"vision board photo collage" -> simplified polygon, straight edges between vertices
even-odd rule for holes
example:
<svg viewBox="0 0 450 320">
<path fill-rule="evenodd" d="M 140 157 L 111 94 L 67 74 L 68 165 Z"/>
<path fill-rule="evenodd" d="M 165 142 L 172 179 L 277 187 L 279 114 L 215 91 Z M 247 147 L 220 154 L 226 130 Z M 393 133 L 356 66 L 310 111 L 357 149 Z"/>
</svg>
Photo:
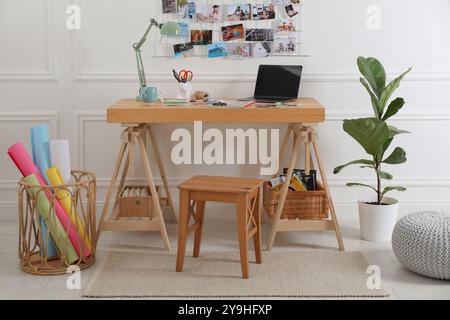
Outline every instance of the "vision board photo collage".
<svg viewBox="0 0 450 320">
<path fill-rule="evenodd" d="M 242 1 L 235 1 L 235 3 L 215 3 L 211 1 L 191 0 L 162 0 L 162 14 L 175 16 L 182 32 L 173 46 L 174 57 L 191 57 L 199 55 L 194 47 L 202 46 L 203 55 L 209 58 L 262 58 L 274 55 L 300 55 L 300 41 L 299 37 L 300 25 L 301 0 L 281 0 L 265 1 L 261 3 L 246 3 Z M 263 27 L 259 23 L 266 21 Z"/>
</svg>

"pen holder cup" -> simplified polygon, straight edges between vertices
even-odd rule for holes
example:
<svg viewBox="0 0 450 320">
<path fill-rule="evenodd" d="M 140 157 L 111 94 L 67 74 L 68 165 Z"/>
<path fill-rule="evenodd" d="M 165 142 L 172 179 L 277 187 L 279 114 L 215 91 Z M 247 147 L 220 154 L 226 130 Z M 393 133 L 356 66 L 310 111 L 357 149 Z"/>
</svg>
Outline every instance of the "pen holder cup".
<svg viewBox="0 0 450 320">
<path fill-rule="evenodd" d="M 191 96 L 193 88 L 191 82 L 181 82 L 177 85 L 179 85 L 180 93 L 179 99 L 191 100 Z"/>
<path fill-rule="evenodd" d="M 19 219 L 19 251 L 20 267 L 24 272 L 36 275 L 59 275 L 69 273 L 70 270 L 81 270 L 94 265 L 97 238 L 96 233 L 96 179 L 93 173 L 82 171 L 72 171 L 72 183 L 54 187 L 28 184 L 23 179 L 19 181 L 18 199 Z"/>
</svg>

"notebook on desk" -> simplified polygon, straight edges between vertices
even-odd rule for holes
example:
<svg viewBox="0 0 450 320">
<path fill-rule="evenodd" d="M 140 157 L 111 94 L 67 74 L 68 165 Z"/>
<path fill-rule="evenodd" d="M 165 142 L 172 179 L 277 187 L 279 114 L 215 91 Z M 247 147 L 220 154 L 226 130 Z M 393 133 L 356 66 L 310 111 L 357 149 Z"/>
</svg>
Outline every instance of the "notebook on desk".
<svg viewBox="0 0 450 320">
<path fill-rule="evenodd" d="M 249 98 L 241 99 L 243 101 L 253 101 L 264 103 L 271 103 L 291 101 L 295 101 L 298 97 L 303 67 L 296 65 L 260 65 L 258 70 L 257 83 L 256 81 L 254 96 Z"/>
</svg>

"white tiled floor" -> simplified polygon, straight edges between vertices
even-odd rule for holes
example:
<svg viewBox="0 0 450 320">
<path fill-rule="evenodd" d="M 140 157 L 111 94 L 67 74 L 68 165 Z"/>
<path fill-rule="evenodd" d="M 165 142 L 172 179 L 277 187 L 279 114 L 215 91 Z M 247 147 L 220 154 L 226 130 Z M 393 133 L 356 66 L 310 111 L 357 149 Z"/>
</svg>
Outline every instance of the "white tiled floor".
<svg viewBox="0 0 450 320">
<path fill-rule="evenodd" d="M 360 251 L 364 253 L 369 263 L 380 265 L 383 285 L 391 294 L 392 299 L 450 299 L 450 281 L 442 281 L 429 279 L 413 273 L 403 268 L 396 259 L 392 251 L 389 243 L 374 243 L 360 240 L 357 221 L 342 221 L 341 225 L 347 251 Z M 17 223 L 3 222 L 0 227 L 0 299 L 80 299 L 80 291 L 71 291 L 66 289 L 66 276 L 35 276 L 26 274 L 19 269 L 17 254 Z M 337 250 L 335 237 L 333 232 L 323 233 L 283 233 L 278 235 L 274 249 L 279 251 L 312 250 Z M 162 248 L 162 242 L 158 233 L 117 233 L 105 232 L 100 239 L 97 266 L 108 248 Z M 206 221 L 202 249 L 207 250 L 234 250 L 238 247 L 234 221 Z M 173 250 L 176 250 L 176 225 L 168 224 L 169 235 L 172 242 Z M 95 265 L 89 269 L 82 272 L 82 285 L 86 284 L 95 269 Z M 263 241 L 267 238 L 269 225 L 265 223 L 264 228 Z"/>
</svg>

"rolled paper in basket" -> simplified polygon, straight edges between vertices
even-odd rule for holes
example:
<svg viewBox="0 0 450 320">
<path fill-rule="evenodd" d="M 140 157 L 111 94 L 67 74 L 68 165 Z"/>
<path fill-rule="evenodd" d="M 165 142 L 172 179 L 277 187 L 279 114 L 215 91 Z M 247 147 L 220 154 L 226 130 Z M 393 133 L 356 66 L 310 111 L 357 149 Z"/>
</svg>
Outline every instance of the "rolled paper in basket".
<svg viewBox="0 0 450 320">
<path fill-rule="evenodd" d="M 36 204 L 41 215 L 46 222 L 47 220 L 47 224 L 53 239 L 56 239 L 56 245 L 58 249 L 60 254 L 66 253 L 67 261 L 70 265 L 71 264 L 77 261 L 79 257 L 71 243 L 68 238 L 65 229 L 58 219 L 53 219 L 49 216 L 52 209 L 50 202 L 44 192 L 43 193 L 39 187 L 35 187 L 33 188 L 26 188 L 32 198 L 36 197 Z M 23 179 L 24 182 L 31 185 L 40 185 L 39 179 L 35 174 L 31 174 Z M 56 204 L 55 207 L 56 210 Z"/>
<path fill-rule="evenodd" d="M 72 205 L 71 197 L 71 193 L 63 188 L 58 190 L 58 186 L 64 186 L 64 180 L 61 173 L 57 167 L 53 166 L 47 170 L 47 176 L 50 182 L 51 186 L 55 188 L 56 192 L 56 197 L 66 213 L 70 217 L 72 224 L 76 226 L 78 232 L 87 248 L 91 251 L 91 242 L 87 233 L 85 229 L 85 225 L 75 209 L 76 205 Z"/>
<path fill-rule="evenodd" d="M 46 256 L 50 258 L 52 258 L 58 256 L 56 245 L 51 234 L 47 239 L 47 227 L 45 222 L 42 216 L 40 218 L 41 229 L 42 231 L 42 235 L 43 245 L 45 249 L 46 247 Z M 40 253 L 41 257 L 45 254 L 43 252 L 43 248 L 41 248 Z M 48 238 L 48 242 L 47 244 L 47 240 Z"/>
<path fill-rule="evenodd" d="M 37 180 L 41 186 L 47 186 L 44 180 L 40 174 L 38 169 L 33 162 L 30 156 L 21 143 L 17 143 L 8 149 L 8 154 L 24 177 L 26 177 L 34 173 L 37 179 Z M 80 247 L 82 243 L 81 239 L 76 231 L 75 227 L 71 222 L 64 210 L 61 206 L 57 200 L 54 204 L 56 215 L 59 220 L 65 229 L 68 230 L 69 238 L 74 248 L 79 256 L 81 252 Z M 90 250 L 83 245 L 83 256 L 86 257 L 90 255 Z M 48 191 L 46 195 L 49 200 L 54 196 Z"/>
<path fill-rule="evenodd" d="M 51 164 L 52 167 L 58 167 L 59 170 L 63 179 L 66 183 L 70 183 L 72 177 L 71 174 L 70 148 L 69 140 L 50 140 L 49 144 Z"/>
<path fill-rule="evenodd" d="M 24 177 L 32 174 L 36 175 L 39 181 L 45 182 L 39 171 L 39 170 L 35 164 L 26 150 L 22 143 L 16 143 L 9 148 L 7 152 L 10 157 L 15 164 L 18 169 Z"/>
<path fill-rule="evenodd" d="M 33 161 L 27 161 L 22 164 L 22 168 L 19 167 L 16 160 L 10 155 L 17 167 L 24 177 L 31 173 L 36 173 L 41 175 L 35 164 L 39 161 L 43 167 L 50 166 L 50 159 L 48 153 L 48 126 L 39 126 L 31 128 L 30 133 L 31 139 L 31 146 L 33 157 Z M 58 255 L 55 243 L 51 237 L 48 238 L 48 242 L 47 244 L 45 235 L 43 238 L 44 244 L 44 248 L 47 248 L 47 257 L 54 257 Z M 23 145 L 21 145 L 14 148 L 14 152 L 17 158 L 24 158 L 26 153 L 27 153 Z M 47 228 L 43 219 L 40 219 L 42 234 L 47 235 Z M 43 255 L 42 248 L 41 249 L 41 256 Z M 24 174 L 25 171 L 29 174 Z"/>
<path fill-rule="evenodd" d="M 39 125 L 31 128 L 30 131 L 32 148 L 32 152 L 33 160 L 40 172 L 42 177 L 46 180 L 47 184 L 49 183 L 45 176 L 46 171 L 50 166 L 51 168 L 49 147 L 48 126 L 46 125 Z"/>
</svg>

